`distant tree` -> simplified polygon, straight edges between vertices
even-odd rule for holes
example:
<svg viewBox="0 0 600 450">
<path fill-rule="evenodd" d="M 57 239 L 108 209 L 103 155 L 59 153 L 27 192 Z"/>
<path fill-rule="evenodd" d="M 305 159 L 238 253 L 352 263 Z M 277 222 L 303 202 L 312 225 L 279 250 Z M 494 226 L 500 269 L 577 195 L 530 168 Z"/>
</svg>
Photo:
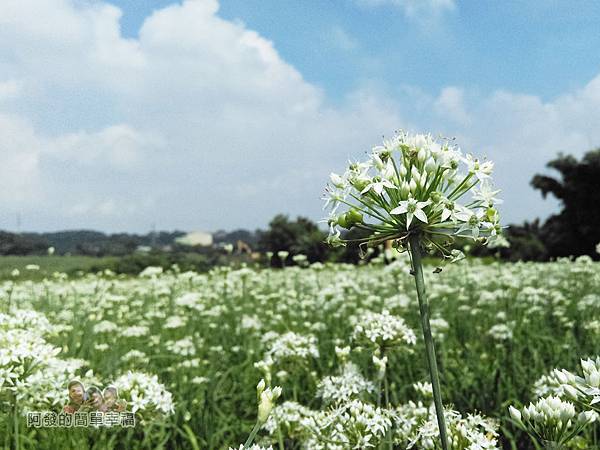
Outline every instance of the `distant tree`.
<svg viewBox="0 0 600 450">
<path fill-rule="evenodd" d="M 238 229 L 228 232 L 221 230 L 218 231 L 213 234 L 213 239 L 215 244 L 231 244 L 235 245 L 240 240 L 254 248 L 258 242 L 259 236 L 259 231 L 251 231 L 243 229 Z"/>
<path fill-rule="evenodd" d="M 282 215 L 276 215 L 269 224 L 269 228 L 260 234 L 259 241 L 259 248 L 263 251 L 271 251 L 275 253 L 282 250 L 290 252 L 290 260 L 292 255 L 301 254 L 305 254 L 310 262 L 324 261 L 328 258 L 329 250 L 324 241 L 326 237 L 326 233 L 320 229 L 317 224 L 304 217 L 298 217 L 295 221 L 291 221 L 288 216 Z"/>
<path fill-rule="evenodd" d="M 514 261 L 543 261 L 548 259 L 548 253 L 542 237 L 542 227 L 538 218 L 532 222 L 526 222 L 522 225 L 510 225 L 505 233 L 511 247 L 498 249 L 501 255 L 504 259 Z"/>
<path fill-rule="evenodd" d="M 47 250 L 50 245 L 46 240 L 36 236 L 18 234 L 2 231 L 0 231 L 0 255 L 17 255 L 19 256 L 36 254 L 40 255 L 47 254 Z"/>
<path fill-rule="evenodd" d="M 562 202 L 562 211 L 548 218 L 541 230 L 541 237 L 551 257 L 587 254 L 595 258 L 599 257 L 594 249 L 600 241 L 600 148 L 585 154 L 580 162 L 572 156 L 559 155 L 559 157 L 549 162 L 547 166 L 559 172 L 561 177 L 557 179 L 546 175 L 537 175 L 533 178 L 531 183 L 533 187 L 540 190 L 544 198 L 550 193 Z"/>
</svg>

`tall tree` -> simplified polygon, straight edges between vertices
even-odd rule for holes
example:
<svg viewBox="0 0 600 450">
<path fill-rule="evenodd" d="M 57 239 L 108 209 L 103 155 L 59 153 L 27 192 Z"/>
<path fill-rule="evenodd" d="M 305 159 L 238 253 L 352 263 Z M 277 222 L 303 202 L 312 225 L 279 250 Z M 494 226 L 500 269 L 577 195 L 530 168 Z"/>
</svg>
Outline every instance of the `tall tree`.
<svg viewBox="0 0 600 450">
<path fill-rule="evenodd" d="M 562 203 L 562 211 L 548 218 L 543 227 L 541 235 L 550 256 L 589 255 L 597 259 L 596 246 L 600 241 L 600 149 L 596 149 L 585 154 L 581 160 L 560 154 L 559 157 L 549 162 L 546 166 L 559 172 L 561 176 L 557 178 L 544 175 L 537 175 L 533 178 L 531 183 L 533 187 L 540 190 L 544 198 L 550 193 Z"/>
<path fill-rule="evenodd" d="M 329 249 L 324 243 L 326 235 L 325 231 L 320 230 L 318 226 L 308 218 L 298 217 L 295 221 L 291 221 L 286 215 L 276 215 L 269 224 L 269 229 L 260 234 L 259 246 L 262 250 L 276 252 L 282 250 L 290 252 L 290 256 L 297 254 L 305 254 L 310 262 L 321 261 L 325 261 L 329 253 Z"/>
</svg>

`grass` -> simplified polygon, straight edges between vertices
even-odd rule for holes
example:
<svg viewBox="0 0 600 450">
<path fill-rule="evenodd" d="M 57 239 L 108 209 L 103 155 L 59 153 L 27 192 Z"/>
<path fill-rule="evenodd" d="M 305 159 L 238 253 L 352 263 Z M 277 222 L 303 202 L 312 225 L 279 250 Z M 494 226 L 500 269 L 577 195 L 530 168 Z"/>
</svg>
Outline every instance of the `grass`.
<svg viewBox="0 0 600 450">
<path fill-rule="evenodd" d="M 59 272 L 73 274 L 78 271 L 87 272 L 91 270 L 94 266 L 102 266 L 116 259 L 113 257 L 106 257 L 102 258 L 86 256 L 66 256 L 54 255 L 52 256 L 0 256 L 0 280 L 16 279 L 17 280 L 40 280 L 52 276 L 55 272 Z M 29 265 L 35 265 L 39 266 L 39 270 L 29 270 L 25 267 Z M 12 273 L 16 269 L 21 273 L 17 276 L 13 276 Z"/>
</svg>

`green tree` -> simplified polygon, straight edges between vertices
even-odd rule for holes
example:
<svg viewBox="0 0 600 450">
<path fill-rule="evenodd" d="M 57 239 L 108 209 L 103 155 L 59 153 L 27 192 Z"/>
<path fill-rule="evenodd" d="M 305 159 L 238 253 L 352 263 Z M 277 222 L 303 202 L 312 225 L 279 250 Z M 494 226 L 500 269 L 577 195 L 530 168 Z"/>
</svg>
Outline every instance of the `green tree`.
<svg viewBox="0 0 600 450">
<path fill-rule="evenodd" d="M 598 258 L 595 248 L 600 241 L 600 149 L 596 149 L 585 154 L 581 161 L 570 155 L 566 156 L 561 154 L 555 159 L 549 162 L 546 166 L 559 172 L 561 176 L 557 178 L 544 175 L 537 175 L 533 178 L 531 183 L 533 187 L 540 190 L 544 198 L 550 194 L 560 200 L 562 205 L 562 211 L 548 218 L 541 230 L 541 236 L 550 257 L 589 255 Z"/>
<path fill-rule="evenodd" d="M 306 255 L 310 262 L 325 261 L 329 255 L 329 250 L 324 241 L 327 234 L 319 228 L 316 223 L 305 217 L 297 217 L 296 221 L 291 221 L 288 216 L 280 214 L 274 217 L 269 224 L 269 229 L 261 233 L 259 240 L 259 246 L 262 251 L 270 251 L 275 253 L 282 250 L 290 253 L 290 262 L 293 255 L 302 254 Z"/>
</svg>

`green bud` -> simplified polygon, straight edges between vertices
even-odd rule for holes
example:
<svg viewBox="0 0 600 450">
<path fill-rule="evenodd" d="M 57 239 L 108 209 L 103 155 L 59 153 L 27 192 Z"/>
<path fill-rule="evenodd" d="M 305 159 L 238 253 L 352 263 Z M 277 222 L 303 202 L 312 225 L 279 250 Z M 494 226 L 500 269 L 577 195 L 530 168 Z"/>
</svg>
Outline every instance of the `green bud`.
<svg viewBox="0 0 600 450">
<path fill-rule="evenodd" d="M 347 212 L 342 214 L 337 218 L 337 224 L 343 228 L 348 229 L 349 229 L 348 220 L 348 214 Z"/>
<path fill-rule="evenodd" d="M 407 199 L 410 192 L 410 187 L 408 183 L 409 182 L 403 181 L 401 186 L 400 191 L 402 198 Z"/>
<path fill-rule="evenodd" d="M 361 213 L 357 210 L 353 208 L 349 210 L 346 214 L 346 221 L 349 226 L 351 226 L 354 224 L 363 222 L 363 214 Z"/>
<path fill-rule="evenodd" d="M 369 180 L 359 179 L 361 178 L 357 178 L 353 180 L 352 179 L 351 183 L 355 189 L 356 188 L 358 191 L 362 191 L 369 183 Z"/>
</svg>

